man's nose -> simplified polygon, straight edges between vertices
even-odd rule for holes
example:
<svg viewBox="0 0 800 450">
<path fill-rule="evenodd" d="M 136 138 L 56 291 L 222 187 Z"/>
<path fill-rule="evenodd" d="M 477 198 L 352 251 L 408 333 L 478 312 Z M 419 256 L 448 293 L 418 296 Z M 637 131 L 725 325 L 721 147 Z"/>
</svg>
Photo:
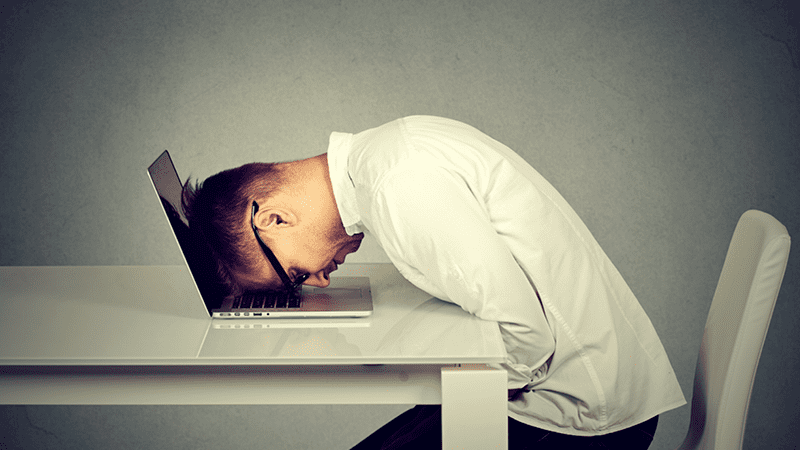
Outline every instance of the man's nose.
<svg viewBox="0 0 800 450">
<path fill-rule="evenodd" d="M 309 286 L 321 287 L 323 288 L 329 286 L 330 280 L 325 278 L 324 272 L 318 272 L 320 273 L 313 274 L 302 284 Z"/>
</svg>

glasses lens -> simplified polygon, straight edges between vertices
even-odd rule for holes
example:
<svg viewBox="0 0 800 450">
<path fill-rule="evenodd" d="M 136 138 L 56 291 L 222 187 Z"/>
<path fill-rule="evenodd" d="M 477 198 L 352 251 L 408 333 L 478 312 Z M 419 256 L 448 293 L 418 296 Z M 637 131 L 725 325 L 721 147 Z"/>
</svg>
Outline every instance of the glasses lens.
<svg viewBox="0 0 800 450">
<path fill-rule="evenodd" d="M 295 285 L 298 286 L 302 284 L 304 282 L 309 278 L 310 274 L 306 273 L 297 277 L 294 282 Z"/>
</svg>

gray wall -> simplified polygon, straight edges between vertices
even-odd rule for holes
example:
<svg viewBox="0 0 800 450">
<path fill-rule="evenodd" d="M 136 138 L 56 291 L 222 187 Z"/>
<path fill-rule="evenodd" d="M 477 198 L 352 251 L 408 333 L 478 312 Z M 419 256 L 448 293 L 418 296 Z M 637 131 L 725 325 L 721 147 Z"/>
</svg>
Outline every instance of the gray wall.
<svg viewBox="0 0 800 450">
<path fill-rule="evenodd" d="M 435 114 L 466 121 L 515 149 L 556 186 L 580 214 L 630 284 L 658 329 L 688 399 L 704 321 L 733 228 L 740 214 L 751 207 L 772 213 L 799 237 L 798 178 L 799 58 L 796 26 L 780 0 L 690 1 L 356 1 L 215 2 L 133 1 L 38 2 L 2 8 L 0 149 L 0 265 L 97 265 L 181 263 L 143 170 L 163 148 L 170 149 L 183 176 L 202 177 L 244 162 L 296 159 L 324 152 L 330 131 L 359 131 L 408 114 Z M 80 407 L 0 407 L 3 448 L 307 448 L 347 448 L 404 407 Z M 792 448 L 798 440 L 798 361 L 798 251 L 792 255 L 760 365 L 749 416 L 745 448 Z M 664 414 L 652 449 L 673 449 L 682 439 L 689 422 L 689 406 Z M 372 244 L 348 261 L 386 262 L 385 256 Z"/>
</svg>

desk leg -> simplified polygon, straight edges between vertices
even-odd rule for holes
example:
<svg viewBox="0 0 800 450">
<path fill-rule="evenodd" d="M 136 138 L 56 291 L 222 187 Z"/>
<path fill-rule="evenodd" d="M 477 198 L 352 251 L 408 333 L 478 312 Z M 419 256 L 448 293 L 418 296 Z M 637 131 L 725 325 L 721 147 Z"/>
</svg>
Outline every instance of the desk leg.
<svg viewBox="0 0 800 450">
<path fill-rule="evenodd" d="M 480 365 L 459 365 L 452 367 L 443 367 L 441 372 L 442 380 L 442 437 L 443 449 L 472 449 L 481 450 L 490 449 L 507 450 L 507 375 L 505 371 Z"/>
</svg>

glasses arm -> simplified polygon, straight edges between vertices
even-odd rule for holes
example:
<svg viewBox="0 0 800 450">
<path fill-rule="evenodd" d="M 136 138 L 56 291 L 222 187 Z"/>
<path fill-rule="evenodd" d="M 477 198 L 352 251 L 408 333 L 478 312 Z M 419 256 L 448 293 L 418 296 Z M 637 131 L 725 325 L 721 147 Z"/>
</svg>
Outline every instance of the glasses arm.
<svg viewBox="0 0 800 450">
<path fill-rule="evenodd" d="M 297 289 L 309 276 L 309 274 L 304 274 L 300 276 L 293 283 L 273 253 L 263 241 L 260 237 L 257 227 L 255 225 L 255 215 L 259 208 L 259 206 L 256 201 L 253 200 L 251 214 L 251 226 L 258 242 L 263 252 L 271 264 L 281 280 L 286 290 L 293 291 Z"/>
</svg>

